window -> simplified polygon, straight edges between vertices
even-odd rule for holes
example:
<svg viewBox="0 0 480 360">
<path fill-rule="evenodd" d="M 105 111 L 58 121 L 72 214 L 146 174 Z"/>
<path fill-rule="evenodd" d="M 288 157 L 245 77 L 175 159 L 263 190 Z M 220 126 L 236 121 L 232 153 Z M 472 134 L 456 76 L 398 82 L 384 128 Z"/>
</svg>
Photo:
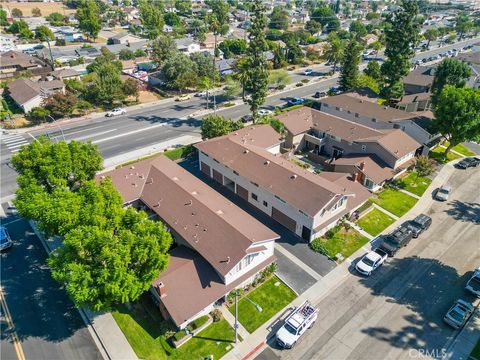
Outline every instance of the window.
<svg viewBox="0 0 480 360">
<path fill-rule="evenodd" d="M 355 117 L 358 118 L 359 117 L 359 113 L 355 113 Z"/>
<path fill-rule="evenodd" d="M 242 268 L 242 262 L 240 261 L 236 266 L 234 271 L 235 273 L 240 271 Z"/>
<path fill-rule="evenodd" d="M 335 108 L 337 109 L 335 110 L 340 111 L 340 108 L 338 107 Z"/>
<path fill-rule="evenodd" d="M 250 254 L 246 256 L 243 260 L 243 265 L 246 267 L 250 265 L 254 259 L 258 254 L 259 253 L 254 253 L 256 254 Z"/>
<path fill-rule="evenodd" d="M 268 207 L 268 203 L 265 201 L 263 201 L 263 205 L 266 207 Z"/>
<path fill-rule="evenodd" d="M 362 145 L 361 147 L 362 151 L 366 151 L 367 147 L 366 145 Z"/>
<path fill-rule="evenodd" d="M 252 200 L 253 199 L 256 201 L 258 201 L 258 197 L 255 193 L 251 193 Z"/>
</svg>

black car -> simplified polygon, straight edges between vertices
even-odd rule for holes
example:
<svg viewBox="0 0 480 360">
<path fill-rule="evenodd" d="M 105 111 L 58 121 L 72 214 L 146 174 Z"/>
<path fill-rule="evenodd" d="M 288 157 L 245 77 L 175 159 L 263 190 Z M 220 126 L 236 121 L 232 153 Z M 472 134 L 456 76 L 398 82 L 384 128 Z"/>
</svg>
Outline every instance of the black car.
<svg viewBox="0 0 480 360">
<path fill-rule="evenodd" d="M 424 214 L 420 214 L 414 219 L 406 222 L 401 226 L 404 226 L 411 230 L 414 238 L 416 238 L 423 232 L 427 230 L 430 226 L 432 222 L 432 220 L 430 216 Z"/>
<path fill-rule="evenodd" d="M 401 246 L 398 243 L 396 238 L 391 235 L 386 235 L 381 237 L 382 242 L 380 244 L 379 248 L 388 254 L 388 256 L 393 257 Z"/>
<path fill-rule="evenodd" d="M 323 91 L 318 91 L 312 96 L 315 98 L 320 98 L 327 97 L 327 92 Z"/>
<path fill-rule="evenodd" d="M 476 167 L 480 165 L 480 158 L 476 157 L 468 157 L 463 159 L 456 164 L 456 167 L 463 169 L 466 169 L 470 167 Z"/>
<path fill-rule="evenodd" d="M 391 234 L 397 241 L 400 247 L 405 246 L 410 242 L 413 237 L 413 233 L 412 230 L 407 227 L 403 225 L 401 225 Z"/>
</svg>

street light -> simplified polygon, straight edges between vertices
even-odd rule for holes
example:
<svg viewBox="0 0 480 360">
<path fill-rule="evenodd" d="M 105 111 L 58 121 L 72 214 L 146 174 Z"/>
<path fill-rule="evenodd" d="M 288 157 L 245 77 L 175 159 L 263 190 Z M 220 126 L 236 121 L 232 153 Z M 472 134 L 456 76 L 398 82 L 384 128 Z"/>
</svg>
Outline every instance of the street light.
<svg viewBox="0 0 480 360">
<path fill-rule="evenodd" d="M 60 131 L 62 135 L 63 141 L 66 141 L 65 138 L 63 130 L 56 122 L 56 121 L 51 115 L 47 115 L 57 127 Z"/>
</svg>

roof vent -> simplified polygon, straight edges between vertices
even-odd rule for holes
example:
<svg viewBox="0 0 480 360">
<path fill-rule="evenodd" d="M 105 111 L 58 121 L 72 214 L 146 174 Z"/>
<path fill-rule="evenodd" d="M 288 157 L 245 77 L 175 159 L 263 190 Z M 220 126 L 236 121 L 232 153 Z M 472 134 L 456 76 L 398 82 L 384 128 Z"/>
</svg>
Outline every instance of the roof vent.
<svg viewBox="0 0 480 360">
<path fill-rule="evenodd" d="M 131 183 L 132 186 L 137 187 L 137 184 L 135 183 Z"/>
<path fill-rule="evenodd" d="M 139 177 L 140 179 L 144 179 L 144 174 L 140 174 Z"/>
<path fill-rule="evenodd" d="M 293 174 L 290 178 L 292 179 L 296 179 L 297 178 L 297 174 Z"/>
<path fill-rule="evenodd" d="M 228 256 L 227 259 L 226 263 L 227 261 L 227 264 L 230 263 L 230 256 Z"/>
<path fill-rule="evenodd" d="M 216 213 L 216 214 L 221 215 L 225 213 L 221 210 L 217 210 Z"/>
<path fill-rule="evenodd" d="M 194 216 L 197 214 L 194 212 L 192 212 L 191 215 Z"/>
<path fill-rule="evenodd" d="M 198 195 L 197 191 L 192 191 L 191 194 L 194 195 Z"/>
<path fill-rule="evenodd" d="M 175 176 L 175 177 L 172 178 L 172 180 L 177 181 L 179 180 L 179 178 Z"/>
<path fill-rule="evenodd" d="M 131 166 L 130 169 L 132 169 L 132 170 L 136 168 L 133 166 Z"/>
<path fill-rule="evenodd" d="M 158 202 L 154 205 L 152 206 L 154 207 L 159 207 L 160 206 L 160 202 Z"/>
<path fill-rule="evenodd" d="M 243 153 L 246 154 L 250 153 L 249 152 L 248 148 L 247 150 L 246 148 Z"/>
<path fill-rule="evenodd" d="M 151 179 L 145 183 L 148 184 L 153 184 L 154 180 L 153 182 L 153 178 L 149 178 Z"/>
<path fill-rule="evenodd" d="M 264 165 L 269 165 L 270 163 L 270 161 L 268 160 L 266 161 L 265 161 Z"/>
<path fill-rule="evenodd" d="M 187 206 L 191 206 L 193 203 L 191 199 L 186 203 L 183 205 Z"/>
<path fill-rule="evenodd" d="M 203 231 L 206 232 L 207 232 L 207 228 L 204 228 Z"/>
<path fill-rule="evenodd" d="M 103 179 L 101 180 L 105 179 L 105 176 L 101 175 L 103 176 L 100 176 L 100 179 Z"/>
<path fill-rule="evenodd" d="M 125 175 L 125 179 L 128 179 L 128 175 Z"/>
<path fill-rule="evenodd" d="M 186 224 L 184 227 L 184 230 L 187 230 L 188 226 Z"/>
</svg>

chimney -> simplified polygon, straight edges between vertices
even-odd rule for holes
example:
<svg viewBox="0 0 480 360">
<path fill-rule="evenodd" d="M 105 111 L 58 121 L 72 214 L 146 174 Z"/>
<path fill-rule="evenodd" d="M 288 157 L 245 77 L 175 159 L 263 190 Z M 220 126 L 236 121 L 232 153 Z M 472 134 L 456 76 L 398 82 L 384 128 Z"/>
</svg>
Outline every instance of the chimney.
<svg viewBox="0 0 480 360">
<path fill-rule="evenodd" d="M 166 292 L 165 285 L 164 286 L 163 282 L 161 282 L 157 285 L 157 289 L 159 296 L 160 294 L 160 298 L 164 298 L 166 296 Z"/>
<path fill-rule="evenodd" d="M 353 181 L 355 182 L 359 182 L 360 177 L 360 173 L 358 172 L 356 172 L 352 174 Z"/>
<path fill-rule="evenodd" d="M 359 170 L 364 170 L 365 166 L 365 162 L 362 161 L 360 164 L 359 168 L 361 169 Z"/>
</svg>

